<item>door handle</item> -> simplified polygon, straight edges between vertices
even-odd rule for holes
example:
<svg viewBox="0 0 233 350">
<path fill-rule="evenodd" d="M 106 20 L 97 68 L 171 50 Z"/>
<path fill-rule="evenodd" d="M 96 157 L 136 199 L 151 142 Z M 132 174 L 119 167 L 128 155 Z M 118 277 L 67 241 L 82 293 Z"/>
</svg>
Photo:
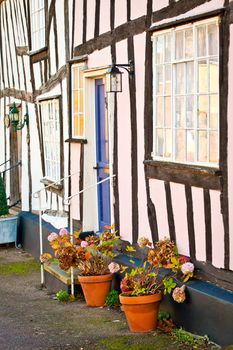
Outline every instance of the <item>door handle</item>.
<svg viewBox="0 0 233 350">
<path fill-rule="evenodd" d="M 103 169 L 103 167 L 99 166 L 94 166 L 93 169 L 96 170 Z"/>
</svg>

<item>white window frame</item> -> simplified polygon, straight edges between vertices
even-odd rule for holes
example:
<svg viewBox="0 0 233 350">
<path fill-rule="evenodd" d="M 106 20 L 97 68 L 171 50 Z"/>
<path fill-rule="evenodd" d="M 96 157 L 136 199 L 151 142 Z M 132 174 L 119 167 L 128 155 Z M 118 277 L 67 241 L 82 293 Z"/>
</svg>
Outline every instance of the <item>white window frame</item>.
<svg viewBox="0 0 233 350">
<path fill-rule="evenodd" d="M 45 47 L 45 15 L 44 0 L 31 0 L 31 34 L 32 32 L 31 39 L 31 49 L 32 51 L 36 51 L 44 47 Z"/>
<path fill-rule="evenodd" d="M 72 99 L 71 108 L 72 130 L 72 137 L 78 139 L 85 139 L 85 123 L 84 102 L 84 81 L 83 70 L 86 69 L 86 63 L 84 62 L 79 62 L 81 63 L 76 63 L 72 65 L 71 70 L 71 87 L 72 95 L 71 93 Z M 78 95 L 78 111 L 75 111 L 75 107 L 74 98 L 75 93 L 79 94 Z M 80 132 L 80 117 L 83 118 L 83 133 Z M 75 132 L 75 120 L 77 117 L 78 131 L 79 132 Z M 83 110 L 81 112 L 80 108 L 81 104 L 83 106 Z M 76 84 L 77 88 L 74 88 Z M 77 72 L 77 75 L 74 73 Z M 82 102 L 80 103 L 81 98 Z M 77 81 L 74 80 L 77 79 Z"/>
<path fill-rule="evenodd" d="M 185 164 L 196 165 L 219 168 L 219 140 L 220 136 L 219 129 L 219 122 L 220 112 L 219 107 L 220 103 L 219 98 L 219 81 L 218 84 L 218 91 L 212 94 L 218 95 L 218 124 L 216 129 L 210 128 L 208 117 L 208 124 L 206 129 L 207 133 L 208 151 L 207 155 L 209 160 L 210 155 L 209 136 L 211 131 L 218 131 L 218 158 L 216 162 L 205 161 L 203 162 L 197 160 L 198 148 L 197 142 L 198 140 L 197 133 L 200 129 L 197 124 L 198 118 L 197 104 L 198 96 L 201 95 L 212 96 L 208 85 L 208 93 L 198 93 L 198 81 L 197 77 L 198 73 L 197 68 L 199 60 L 207 60 L 208 64 L 207 68 L 208 70 L 208 83 L 209 81 L 209 61 L 211 56 L 206 54 L 204 57 L 197 57 L 197 45 L 196 30 L 197 26 L 215 23 L 218 25 L 218 31 L 219 29 L 219 17 L 212 18 L 195 22 L 173 28 L 162 30 L 154 32 L 152 36 L 153 48 L 153 145 L 152 160 L 171 162 Z M 194 62 L 194 90 L 193 94 L 194 98 L 195 124 L 193 129 L 195 134 L 195 157 L 193 161 L 186 161 L 188 160 L 181 161 L 175 159 L 176 152 L 175 147 L 175 133 L 176 129 L 175 122 L 175 79 L 175 68 L 178 63 L 185 63 L 189 62 Z M 164 157 L 165 149 L 165 143 L 163 140 L 163 156 L 156 155 L 156 128 L 166 130 L 165 123 L 163 127 L 157 127 L 156 118 L 156 97 L 160 96 L 164 98 L 163 107 L 165 104 L 165 80 L 164 75 L 166 62 L 161 63 L 163 66 L 163 94 L 156 94 L 156 87 L 157 83 L 156 78 L 156 38 L 162 34 L 171 33 L 172 37 L 171 54 L 171 62 L 170 62 L 172 70 L 171 79 L 171 98 L 172 110 L 171 108 L 172 124 L 171 128 L 172 132 L 172 152 L 171 157 Z M 175 59 L 175 32 L 192 28 L 193 32 L 193 57 L 190 59 L 187 58 L 178 60 Z M 218 59 L 218 79 L 219 77 L 219 37 L 218 40 L 218 51 L 216 55 Z M 187 158 L 187 140 L 185 135 L 185 154 Z M 210 105 L 208 102 L 208 116 L 210 116 Z M 183 128 L 186 132 L 188 129 L 186 125 Z M 184 95 L 186 102 L 187 90 Z M 185 87 L 186 85 L 186 76 L 185 78 Z M 206 41 L 206 42 L 208 46 L 208 41 Z"/>
<path fill-rule="evenodd" d="M 61 176 L 61 138 L 60 115 L 60 102 L 59 98 L 53 98 L 39 101 L 41 117 L 42 126 L 43 144 L 44 158 L 45 178 L 54 182 L 60 180 Z"/>
</svg>

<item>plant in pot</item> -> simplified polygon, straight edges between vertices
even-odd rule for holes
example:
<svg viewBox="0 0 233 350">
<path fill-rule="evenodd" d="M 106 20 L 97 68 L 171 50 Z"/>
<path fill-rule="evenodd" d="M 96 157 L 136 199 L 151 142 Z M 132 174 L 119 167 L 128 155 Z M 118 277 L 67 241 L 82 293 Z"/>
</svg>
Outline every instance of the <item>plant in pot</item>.
<svg viewBox="0 0 233 350">
<path fill-rule="evenodd" d="M 8 209 L 7 200 L 4 182 L 4 181 L 0 172 L 0 244 L 16 242 L 17 230 L 17 216 L 10 214 Z"/>
<path fill-rule="evenodd" d="M 132 332 L 148 332 L 156 329 L 159 306 L 163 294 L 171 293 L 174 300 L 179 303 L 185 302 L 185 285 L 176 286 L 182 282 L 186 282 L 189 278 L 193 276 L 194 265 L 183 257 L 181 260 L 175 243 L 167 239 L 158 241 L 152 249 L 152 245 L 147 238 L 141 237 L 138 243 L 140 248 L 145 252 L 143 261 L 141 266 L 132 268 L 128 273 L 128 267 L 124 267 L 120 270 L 125 273 L 124 277 L 121 282 L 120 289 L 121 287 L 120 301 L 124 310 L 129 327 Z M 131 255 L 135 250 L 131 245 L 125 248 Z M 161 275 L 161 268 L 166 267 L 165 275 Z M 131 259 L 133 265 L 135 261 Z"/>
<path fill-rule="evenodd" d="M 107 296 L 111 288 L 113 273 L 119 270 L 119 265 L 111 261 L 115 256 L 113 251 L 115 246 L 119 239 L 115 231 L 111 232 L 111 228 L 96 236 L 91 236 L 87 237 L 82 242 L 79 238 L 79 233 L 75 234 L 72 241 L 71 236 L 66 229 L 60 230 L 59 234 L 51 233 L 48 237 L 50 244 L 54 251 L 55 255 L 58 259 L 60 268 L 67 271 L 72 267 L 77 269 L 78 274 L 78 278 L 82 288 L 87 305 L 95 307 L 104 305 Z M 52 256 L 46 253 L 41 256 L 41 262 L 51 262 Z"/>
</svg>

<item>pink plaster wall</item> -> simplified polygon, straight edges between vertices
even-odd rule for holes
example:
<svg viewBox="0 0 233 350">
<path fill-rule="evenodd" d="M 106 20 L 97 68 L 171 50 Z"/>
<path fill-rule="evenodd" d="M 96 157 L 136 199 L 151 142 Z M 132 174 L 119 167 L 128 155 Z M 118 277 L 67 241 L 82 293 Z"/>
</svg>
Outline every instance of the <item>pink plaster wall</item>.
<svg viewBox="0 0 233 350">
<path fill-rule="evenodd" d="M 132 1 L 131 4 L 131 20 L 132 20 L 139 17 L 146 15 L 147 11 L 147 1 L 143 0 L 145 1 Z"/>
<path fill-rule="evenodd" d="M 94 37 L 94 33 L 95 17 L 95 7 L 93 1 L 94 0 L 87 0 L 87 24 L 86 35 L 86 39 L 87 41 L 93 38 Z"/>
<path fill-rule="evenodd" d="M 145 42 L 146 34 L 144 33 L 134 37 L 135 62 L 136 80 L 136 91 L 137 111 L 138 149 L 138 200 L 139 222 L 139 236 L 145 236 L 150 237 L 151 235 L 148 218 L 147 207 L 147 202 L 145 182 L 144 165 L 143 167 L 144 155 L 144 98 L 142 98 L 144 91 L 145 78 L 144 74 L 145 70 L 144 68 L 145 62 L 145 50 L 141 49 L 145 47 Z"/>
<path fill-rule="evenodd" d="M 110 47 L 106 47 L 106 48 L 100 51 L 94 51 L 92 54 L 88 55 L 88 69 L 93 68 L 100 68 L 104 66 L 112 64 L 111 63 L 111 49 Z"/>
<path fill-rule="evenodd" d="M 119 193 L 120 215 L 120 235 L 126 240 L 131 241 L 132 237 L 132 210 L 131 179 L 131 136 L 130 114 L 129 95 L 128 74 L 122 74 L 123 86 L 123 92 L 117 94 L 118 104 L 117 102 L 118 108 L 118 171 Z M 127 47 L 127 40 L 119 42 L 116 46 L 117 58 L 117 62 L 128 62 Z"/>
<path fill-rule="evenodd" d="M 187 210 L 186 203 L 185 190 L 184 185 L 177 184 L 173 183 L 171 183 L 171 193 L 172 203 L 174 218 L 176 234 L 176 240 L 179 252 L 182 254 L 189 256 L 189 243 L 188 238 L 187 215 Z"/>
<path fill-rule="evenodd" d="M 79 0 L 81 1 L 76 1 L 75 6 L 75 17 L 74 36 L 74 48 L 82 43 L 83 27 L 83 0 Z"/>
<path fill-rule="evenodd" d="M 164 182 L 162 181 L 153 179 L 149 181 L 150 184 L 151 198 L 155 206 L 156 210 L 156 214 L 158 226 L 158 231 L 159 239 L 163 239 L 165 237 L 169 237 L 169 231 L 167 214 L 166 199 L 164 186 Z"/>
<path fill-rule="evenodd" d="M 153 0 L 153 11 L 157 11 L 169 5 L 169 0 Z"/>
<path fill-rule="evenodd" d="M 229 60 L 229 71 L 228 78 L 229 76 L 228 93 L 228 149 L 228 176 L 229 182 L 228 180 L 229 202 L 229 224 L 230 244 L 230 267 L 233 271 L 233 180 L 232 182 L 233 176 L 233 136 L 232 138 L 233 132 L 233 102 L 232 104 L 233 98 L 233 24 L 230 27 L 230 37 Z"/>
<path fill-rule="evenodd" d="M 206 248 L 205 229 L 205 225 L 204 206 L 203 189 L 199 188 L 192 187 L 193 210 L 194 227 L 195 235 L 196 259 L 200 261 L 205 261 L 206 259 Z"/>
<path fill-rule="evenodd" d="M 224 233 L 223 220 L 221 212 L 220 201 L 220 192 L 216 191 L 210 191 L 211 205 L 212 230 L 212 262 L 214 266 L 220 268 L 224 268 Z"/>
<path fill-rule="evenodd" d="M 126 22 L 127 22 L 127 1 L 125 0 L 118 0 L 116 1 L 115 2 L 115 27 L 117 27 L 122 24 Z"/>
<path fill-rule="evenodd" d="M 71 144 L 71 174 L 79 172 L 80 170 L 79 163 L 80 165 L 80 144 Z M 71 215 L 73 219 L 79 220 L 80 218 L 79 205 L 79 196 L 76 196 L 72 201 L 71 211 Z M 71 193 L 72 195 L 78 192 L 79 190 L 79 173 L 74 175 L 71 179 Z"/>
<path fill-rule="evenodd" d="M 110 30 L 110 0 L 105 0 L 100 2 L 100 24 L 99 22 L 100 27 L 99 28 L 100 34 L 104 33 Z"/>
</svg>

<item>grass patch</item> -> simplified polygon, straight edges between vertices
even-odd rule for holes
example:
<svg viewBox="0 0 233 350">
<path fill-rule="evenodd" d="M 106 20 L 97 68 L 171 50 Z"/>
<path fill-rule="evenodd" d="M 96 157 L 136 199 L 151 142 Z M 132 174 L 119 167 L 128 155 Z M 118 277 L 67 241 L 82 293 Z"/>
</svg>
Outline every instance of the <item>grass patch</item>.
<svg viewBox="0 0 233 350">
<path fill-rule="evenodd" d="M 125 349 L 130 350 L 173 350 L 177 349 L 172 342 L 170 337 L 163 334 L 153 333 L 151 334 L 146 334 L 126 336 L 104 339 L 99 342 L 95 348 L 97 350 L 121 350 Z"/>
<path fill-rule="evenodd" d="M 209 346 L 210 344 L 208 336 L 198 336 L 186 331 L 181 328 L 177 329 L 175 329 L 172 333 L 172 338 L 176 340 L 175 341 L 183 345 L 189 346 L 193 349 L 198 349 L 202 350 L 210 348 Z"/>
<path fill-rule="evenodd" d="M 29 274 L 33 272 L 38 272 L 40 269 L 40 264 L 34 260 L 26 262 L 17 262 L 6 264 L 0 264 L 0 274 L 3 275 L 22 275 Z"/>
</svg>

